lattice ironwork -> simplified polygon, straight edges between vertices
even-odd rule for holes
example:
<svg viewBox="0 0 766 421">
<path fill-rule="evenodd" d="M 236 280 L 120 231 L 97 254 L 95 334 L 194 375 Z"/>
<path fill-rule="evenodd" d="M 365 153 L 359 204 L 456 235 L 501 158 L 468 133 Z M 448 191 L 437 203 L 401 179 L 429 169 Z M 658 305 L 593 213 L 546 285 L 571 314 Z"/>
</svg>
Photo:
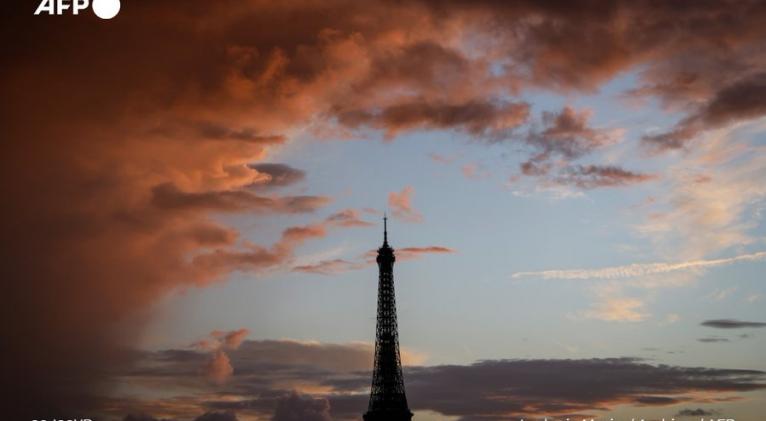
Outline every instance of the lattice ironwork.
<svg viewBox="0 0 766 421">
<path fill-rule="evenodd" d="M 409 421 L 413 416 L 408 407 L 404 385 L 399 348 L 393 270 L 395 259 L 394 249 L 390 247 L 387 241 L 387 218 L 384 217 L 384 243 L 378 250 L 377 262 L 379 269 L 375 354 L 371 393 L 367 412 L 364 416 L 364 421 L 395 421 L 404 420 Z"/>
</svg>

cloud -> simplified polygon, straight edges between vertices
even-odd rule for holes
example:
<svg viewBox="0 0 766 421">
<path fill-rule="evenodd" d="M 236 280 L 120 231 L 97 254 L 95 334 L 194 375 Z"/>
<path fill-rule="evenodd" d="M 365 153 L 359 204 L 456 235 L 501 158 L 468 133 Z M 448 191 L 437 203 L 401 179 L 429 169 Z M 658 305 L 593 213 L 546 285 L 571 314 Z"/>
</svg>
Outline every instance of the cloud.
<svg viewBox="0 0 766 421">
<path fill-rule="evenodd" d="M 479 179 L 488 177 L 491 173 L 490 171 L 484 168 L 484 166 L 476 163 L 471 163 L 461 166 L 461 172 L 464 177 L 468 179 Z"/>
<path fill-rule="evenodd" d="M 248 383 L 257 375 L 260 383 L 274 381 L 280 385 L 304 386 L 309 382 L 321 383 L 335 378 L 342 379 L 359 372 L 369 370 L 373 360 L 374 344 L 365 342 L 354 342 L 338 344 L 296 340 L 245 340 L 238 349 L 227 350 L 230 365 L 236 368 L 236 375 L 230 378 L 229 388 L 238 388 L 241 382 Z M 137 380 L 149 376 L 162 381 L 155 381 L 152 387 L 169 388 L 174 381 L 204 389 L 211 387 L 199 375 L 201 367 L 209 361 L 210 351 L 197 348 L 196 350 L 182 349 L 173 349 L 150 352 L 141 352 L 140 362 L 135 367 L 126 367 L 122 374 L 128 378 Z M 406 366 L 421 364 L 426 360 L 424 356 L 405 347 L 401 351 L 402 363 Z"/>
<path fill-rule="evenodd" d="M 212 357 L 208 364 L 206 372 L 210 380 L 218 384 L 222 384 L 229 380 L 234 371 L 228 356 L 223 350 L 219 349 L 213 353 Z"/>
<path fill-rule="evenodd" d="M 531 272 L 518 272 L 513 274 L 511 278 L 538 277 L 544 279 L 614 279 L 629 278 L 673 272 L 713 268 L 738 263 L 760 261 L 766 259 L 766 252 L 756 252 L 758 253 L 747 254 L 726 258 L 719 259 L 697 260 L 675 263 L 641 263 L 597 269 L 552 270 Z"/>
<path fill-rule="evenodd" d="M 378 251 L 374 249 L 369 251 L 355 260 L 335 259 L 322 260 L 318 262 L 293 267 L 291 271 L 310 273 L 324 275 L 333 275 L 349 271 L 362 269 L 375 264 L 375 259 Z M 442 246 L 427 246 L 425 247 L 407 247 L 395 249 L 395 255 L 399 261 L 414 260 L 429 254 L 436 254 L 455 253 L 454 249 Z"/>
<path fill-rule="evenodd" d="M 642 139 L 645 144 L 657 150 L 679 149 L 683 147 L 703 130 L 715 129 L 739 121 L 757 118 L 766 115 L 766 103 L 763 99 L 766 94 L 766 72 L 747 76 L 719 90 L 712 98 L 695 112 L 683 119 L 672 131 L 656 135 L 646 136 Z"/>
<path fill-rule="evenodd" d="M 565 185 L 573 185 L 582 189 L 591 189 L 605 187 L 619 187 L 646 182 L 655 179 L 656 176 L 649 174 L 637 173 L 613 166 L 604 166 L 590 165 L 582 166 L 578 165 L 567 168 L 558 176 L 554 179 L 557 183 Z"/>
<path fill-rule="evenodd" d="M 233 349 L 237 349 L 244 340 L 250 333 L 248 329 L 243 328 L 238 330 L 226 331 L 214 330 L 206 337 L 192 344 L 192 347 L 202 350 Z"/>
<path fill-rule="evenodd" d="M 310 273 L 324 275 L 333 275 L 363 268 L 370 264 L 366 262 L 354 262 L 343 259 L 333 259 L 329 260 L 323 260 L 316 263 L 296 266 L 292 268 L 292 271 Z"/>
<path fill-rule="evenodd" d="M 309 225 L 288 227 L 282 233 L 280 240 L 269 248 L 248 244 L 239 249 L 234 250 L 223 248 L 217 248 L 211 251 L 194 256 L 191 260 L 192 267 L 199 271 L 207 273 L 227 273 L 237 270 L 258 270 L 273 267 L 287 263 L 293 257 L 295 250 L 309 240 L 324 237 L 327 232 L 327 228 L 323 222 Z"/>
<path fill-rule="evenodd" d="M 675 416 L 698 416 L 702 417 L 707 416 L 711 416 L 719 414 L 720 412 L 716 410 L 711 410 L 699 408 L 693 409 L 686 408 L 678 411 Z"/>
<path fill-rule="evenodd" d="M 330 405 L 327 399 L 319 398 L 314 398 L 311 396 L 303 395 L 293 392 L 288 396 L 283 398 L 278 401 L 272 420 L 275 421 L 331 421 L 330 410 Z"/>
<path fill-rule="evenodd" d="M 234 372 L 230 359 L 226 351 L 237 350 L 249 332 L 246 328 L 232 331 L 220 331 L 216 330 L 210 333 L 207 338 L 201 340 L 194 343 L 193 347 L 206 351 L 210 351 L 210 357 L 205 369 L 206 375 L 213 383 L 220 385 L 224 384 L 230 379 Z"/>
<path fill-rule="evenodd" d="M 593 128 L 589 126 L 589 120 L 592 112 L 586 109 L 579 112 L 572 107 L 566 106 L 559 113 L 543 112 L 542 118 L 543 128 L 538 131 L 532 131 L 524 140 L 538 151 L 532 161 L 536 162 L 548 160 L 555 155 L 570 160 L 578 158 L 593 151 L 615 143 L 617 139 L 614 131 Z"/>
<path fill-rule="evenodd" d="M 194 421 L 237 421 L 238 419 L 234 413 L 230 412 L 208 412 L 194 419 Z"/>
<path fill-rule="evenodd" d="M 192 192 L 182 192 L 176 186 L 169 184 L 156 185 L 152 190 L 152 203 L 160 209 L 198 211 L 240 212 L 245 210 L 262 211 L 268 211 L 280 213 L 299 213 L 312 212 L 328 203 L 330 199 L 326 197 L 312 196 L 297 196 L 278 198 L 259 196 L 245 190 Z"/>
<path fill-rule="evenodd" d="M 430 410 L 442 415 L 470 418 L 481 415 L 490 419 L 506 419 L 510 416 L 528 417 L 537 414 L 559 415 L 576 413 L 592 415 L 622 405 L 661 406 L 682 403 L 705 402 L 711 392 L 728 395 L 764 389 L 764 375 L 762 371 L 654 365 L 633 358 L 612 358 L 607 359 L 551 360 L 489 360 L 467 365 L 445 365 L 426 367 L 412 367 L 405 369 L 408 397 L 413 410 Z M 301 384 L 305 394 L 313 396 L 298 400 L 283 395 L 276 399 L 271 397 L 276 392 L 267 392 L 259 385 L 244 379 L 239 390 L 245 400 L 216 400 L 199 403 L 221 409 L 235 410 L 249 414 L 263 414 L 280 405 L 292 404 L 289 410 L 300 412 L 305 405 L 324 415 L 328 410 L 335 419 L 353 419 L 364 411 L 367 397 L 363 390 L 369 387 L 369 368 L 363 372 L 332 376 L 321 379 L 311 372 L 276 366 L 263 365 L 250 375 L 268 379 L 275 388 L 284 380 L 291 379 L 292 384 Z M 330 389 L 321 391 L 320 384 Z M 540 381 L 555 378 L 556 382 Z M 296 375 L 305 379 L 297 382 Z"/>
<path fill-rule="evenodd" d="M 709 337 L 705 338 L 701 338 L 697 339 L 698 342 L 707 343 L 721 343 L 730 342 L 730 340 L 726 338 L 712 337 Z"/>
<path fill-rule="evenodd" d="M 414 188 L 411 186 L 406 186 L 402 191 L 389 193 L 388 200 L 388 204 L 392 211 L 393 216 L 408 222 L 419 223 L 423 221 L 423 216 L 418 211 L 414 209 L 411 203 L 412 197 L 414 194 Z"/>
<path fill-rule="evenodd" d="M 579 111 L 566 105 L 559 113 L 544 112 L 542 118 L 542 128 L 533 130 L 524 138 L 525 142 L 533 147 L 534 153 L 530 159 L 520 164 L 521 174 L 531 177 L 540 177 L 547 183 L 555 185 L 574 186 L 581 189 L 592 189 L 606 187 L 620 187 L 645 182 L 657 177 L 653 175 L 634 172 L 612 165 L 576 165 L 571 162 L 593 152 L 616 143 L 622 135 L 622 130 L 594 128 L 589 125 L 591 111 L 586 109 Z"/>
<path fill-rule="evenodd" d="M 398 260 L 411 260 L 416 259 L 424 255 L 429 254 L 448 254 L 457 252 L 453 249 L 448 247 L 440 246 L 428 246 L 424 247 L 411 247 L 397 248 L 395 251 Z"/>
<path fill-rule="evenodd" d="M 268 180 L 257 184 L 258 186 L 279 187 L 283 187 L 291 185 L 304 180 L 306 175 L 304 171 L 289 166 L 289 165 L 278 163 L 256 163 L 248 165 L 260 173 L 268 175 Z"/>
<path fill-rule="evenodd" d="M 640 300 L 635 298 L 617 297 L 605 297 L 593 305 L 593 308 L 584 312 L 584 317 L 607 321 L 622 321 L 637 322 L 645 320 L 648 316 L 645 310 L 645 304 Z"/>
<path fill-rule="evenodd" d="M 338 122 L 352 128 L 366 126 L 385 131 L 387 138 L 392 138 L 402 131 L 416 129 L 458 129 L 479 137 L 500 138 L 507 136 L 508 132 L 524 123 L 528 117 L 529 105 L 524 103 L 494 103 L 478 100 L 455 104 L 416 100 L 388 106 L 379 111 L 355 110 L 338 112 Z"/>
<path fill-rule="evenodd" d="M 670 190 L 636 216 L 638 222 L 634 228 L 638 235 L 649 240 L 660 255 L 685 260 L 699 259 L 712 255 L 720 255 L 728 250 L 753 244 L 758 240 L 751 233 L 752 228 L 758 224 L 758 209 L 766 196 L 766 189 L 760 181 L 766 174 L 766 160 L 756 140 L 761 129 L 760 124 L 750 124 L 734 128 L 713 130 L 701 135 L 702 140 L 684 154 L 684 159 L 668 167 L 663 173 L 663 179 Z"/>
<path fill-rule="evenodd" d="M 657 365 L 635 358 L 549 359 L 489 360 L 464 365 L 406 366 L 404 372 L 409 400 L 413 410 L 429 410 L 444 416 L 471 418 L 481 416 L 491 419 L 561 415 L 575 413 L 594 416 L 620 406 L 665 406 L 673 404 L 710 403 L 711 394 L 727 399 L 736 399 L 741 393 L 766 389 L 766 372 L 754 370 Z M 193 414 L 203 411 L 236 411 L 239 415 L 264 418 L 277 413 L 286 416 L 301 414 L 344 420 L 357 418 L 365 410 L 368 397 L 373 344 L 328 344 L 314 341 L 245 341 L 239 349 L 231 352 L 231 360 L 239 372 L 224 389 L 211 394 L 210 385 L 199 384 L 201 397 L 183 407 Z M 191 368 L 199 360 L 196 352 L 167 350 L 143 355 L 148 360 L 141 371 L 135 371 L 128 377 L 131 382 L 171 390 L 173 384 L 183 383 L 186 376 L 194 376 Z M 124 401 L 115 405 L 115 411 L 124 406 L 135 408 L 158 406 L 134 401 Z M 180 396 L 164 403 L 170 405 L 183 400 Z M 411 357 L 404 351 L 405 360 Z"/>
<path fill-rule="evenodd" d="M 664 322 L 663 320 L 662 324 L 672 324 L 677 322 L 681 319 L 680 315 L 679 315 L 675 313 L 671 313 L 666 316 Z"/>
<path fill-rule="evenodd" d="M 613 405 L 617 402 L 652 405 L 663 405 L 689 400 L 686 395 L 721 386 L 725 389 L 748 389 L 753 386 L 748 378 L 751 374 L 745 371 L 712 370 L 712 376 L 723 381 L 725 385 L 717 385 L 707 377 L 705 369 L 661 366 L 654 366 L 635 359 L 614 359 L 568 360 L 508 360 L 480 362 L 467 366 L 440 366 L 420 369 L 408 374 L 408 379 L 413 386 L 407 388 L 413 402 L 434 399 L 434 404 L 428 406 L 446 415 L 469 416 L 480 412 L 501 419 L 505 413 L 529 414 L 579 412 L 589 412 Z M 508 391 L 503 400 L 493 401 L 492 397 L 499 389 Z M 442 399 L 454 397 L 452 404 L 436 404 L 436 399 Z M 672 380 L 660 380 L 667 374 Z M 538 380 L 556 378 L 554 382 Z M 574 386 L 579 383 L 583 388 Z M 603 372 L 605 377 L 598 377 Z"/>
<path fill-rule="evenodd" d="M 326 221 L 340 226 L 347 227 L 363 227 L 374 226 L 375 224 L 365 221 L 361 219 L 361 214 L 358 210 L 352 209 L 345 209 L 329 216 Z"/>
<path fill-rule="evenodd" d="M 455 157 L 450 157 L 437 153 L 431 153 L 427 156 L 434 162 L 439 164 L 443 164 L 445 165 L 450 164 L 457 158 Z"/>
<path fill-rule="evenodd" d="M 711 300 L 716 301 L 722 301 L 724 300 L 736 291 L 738 289 L 735 287 L 730 287 L 732 288 L 721 289 L 717 289 L 712 293 L 708 296 Z"/>
<path fill-rule="evenodd" d="M 244 328 L 233 331 L 226 332 L 216 331 L 213 332 L 212 335 L 223 339 L 223 345 L 228 349 L 237 349 L 241 344 L 244 340 L 247 335 L 249 335 L 249 330 Z"/>
<path fill-rule="evenodd" d="M 701 323 L 702 326 L 723 329 L 729 329 L 752 328 L 759 328 L 766 327 L 766 323 L 760 322 L 744 321 L 732 319 L 715 319 L 713 320 L 707 320 Z"/>
<path fill-rule="evenodd" d="M 457 250 L 444 246 L 426 246 L 422 247 L 411 247 L 395 248 L 395 254 L 398 261 L 409 260 L 414 260 L 429 254 L 442 254 L 455 253 Z M 363 256 L 368 263 L 373 264 L 377 255 L 377 249 L 370 250 Z"/>
</svg>

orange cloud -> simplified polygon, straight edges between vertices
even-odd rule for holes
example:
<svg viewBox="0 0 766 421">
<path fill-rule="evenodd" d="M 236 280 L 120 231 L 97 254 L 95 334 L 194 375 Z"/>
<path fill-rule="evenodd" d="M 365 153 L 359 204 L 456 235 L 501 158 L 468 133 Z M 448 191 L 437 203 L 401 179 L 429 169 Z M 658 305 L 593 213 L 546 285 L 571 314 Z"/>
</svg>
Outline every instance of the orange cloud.
<svg viewBox="0 0 766 421">
<path fill-rule="evenodd" d="M 220 385 L 225 383 L 230 379 L 234 372 L 230 359 L 226 351 L 237 350 L 250 332 L 246 329 L 239 329 L 232 331 L 222 331 L 216 330 L 210 333 L 208 337 L 194 343 L 192 346 L 198 349 L 211 352 L 210 358 L 205 368 L 205 372 L 208 379 L 214 383 Z"/>
<path fill-rule="evenodd" d="M 338 111 L 338 119 L 341 124 L 354 128 L 366 126 L 384 130 L 387 138 L 391 139 L 401 131 L 416 129 L 457 129 L 465 131 L 473 135 L 494 138 L 505 136 L 510 130 L 519 126 L 526 121 L 529 113 L 529 105 L 524 103 L 504 103 L 494 104 L 489 102 L 473 100 L 469 102 L 456 104 L 446 103 L 433 103 L 422 101 L 406 102 L 392 105 L 378 112 L 362 110 Z"/>
<path fill-rule="evenodd" d="M 231 365 L 229 357 L 224 351 L 219 349 L 220 350 L 215 351 L 207 367 L 207 375 L 213 383 L 221 384 L 225 383 L 232 375 L 234 370 Z"/>
<path fill-rule="evenodd" d="M 396 253 L 397 259 L 402 260 L 413 260 L 419 258 L 424 255 L 429 254 L 444 254 L 455 253 L 455 250 L 451 248 L 439 246 L 429 246 L 425 247 L 410 247 L 400 248 L 396 249 Z"/>
<path fill-rule="evenodd" d="M 392 211 L 393 216 L 408 222 L 419 223 L 423 221 L 423 216 L 418 211 L 414 209 L 411 203 L 412 197 L 414 194 L 414 188 L 411 186 L 407 186 L 400 192 L 393 192 L 389 193 L 388 204 Z"/>
<path fill-rule="evenodd" d="M 249 330 L 244 328 L 233 331 L 225 332 L 219 331 L 215 331 L 211 333 L 211 335 L 221 341 L 224 348 L 229 349 L 237 349 L 249 334 Z"/>
<path fill-rule="evenodd" d="M 345 227 L 363 227 L 374 226 L 375 224 L 362 220 L 361 217 L 360 212 L 354 209 L 345 209 L 341 211 L 333 214 L 328 217 L 326 221 L 330 223 Z"/>
<path fill-rule="evenodd" d="M 333 259 L 329 260 L 323 260 L 316 263 L 304 265 L 300 265 L 292 268 L 292 271 L 326 275 L 332 275 L 362 268 L 370 264 L 366 262 L 354 262 L 343 259 Z"/>
</svg>

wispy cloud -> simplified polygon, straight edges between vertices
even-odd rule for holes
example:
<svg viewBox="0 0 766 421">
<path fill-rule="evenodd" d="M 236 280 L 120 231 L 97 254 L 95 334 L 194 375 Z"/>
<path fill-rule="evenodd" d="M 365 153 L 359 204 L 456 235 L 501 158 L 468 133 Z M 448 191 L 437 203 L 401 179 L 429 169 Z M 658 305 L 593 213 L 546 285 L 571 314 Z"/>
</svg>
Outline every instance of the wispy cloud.
<svg viewBox="0 0 766 421">
<path fill-rule="evenodd" d="M 737 289 L 736 287 L 732 287 L 730 288 L 722 289 L 718 289 L 709 295 L 709 298 L 714 301 L 722 301 L 724 300 L 733 294 Z"/>
<path fill-rule="evenodd" d="M 695 141 L 695 146 L 677 162 L 663 171 L 663 179 L 669 189 L 645 210 L 637 210 L 635 217 L 638 222 L 635 228 L 637 234 L 651 241 L 654 250 L 675 260 L 687 260 L 705 258 L 734 248 L 757 243 L 757 236 L 753 232 L 759 221 L 758 211 L 766 199 L 766 189 L 761 181 L 766 175 L 766 156 L 756 140 L 764 128 L 763 122 L 754 122 L 724 129 L 715 130 Z"/>
<path fill-rule="evenodd" d="M 645 310 L 645 303 L 638 299 L 634 298 L 611 298 L 605 299 L 597 303 L 590 309 L 584 312 L 583 316 L 586 318 L 607 321 L 632 322 L 639 322 L 646 319 L 650 316 Z"/>
<path fill-rule="evenodd" d="M 296 266 L 292 268 L 292 271 L 297 272 L 311 273 L 323 275 L 334 275 L 353 270 L 361 269 L 369 264 L 366 262 L 354 262 L 343 259 L 333 259 L 329 260 L 323 260 L 315 263 Z"/>
<path fill-rule="evenodd" d="M 729 265 L 742 262 L 750 262 L 766 260 L 766 251 L 719 259 L 703 259 L 672 263 L 637 263 L 626 265 L 592 269 L 574 269 L 516 272 L 511 277 L 515 278 L 538 277 L 544 279 L 616 279 L 638 277 L 680 271 L 685 271 L 710 268 Z"/>
<path fill-rule="evenodd" d="M 730 342 L 730 340 L 726 338 L 714 337 L 708 337 L 704 338 L 700 338 L 696 340 L 699 342 L 704 343 L 723 343 Z"/>
<path fill-rule="evenodd" d="M 377 254 L 377 250 L 373 249 L 351 260 L 340 258 L 324 259 L 294 266 L 292 272 L 299 272 L 323 275 L 335 275 L 349 271 L 362 269 L 368 266 L 375 264 L 375 259 Z M 410 260 L 415 260 L 430 254 L 442 254 L 455 253 L 456 249 L 442 246 L 426 246 L 422 247 L 409 247 L 397 248 L 395 253 L 399 261 Z"/>
<path fill-rule="evenodd" d="M 423 222 L 423 215 L 413 207 L 411 202 L 414 195 L 414 188 L 411 186 L 407 186 L 400 192 L 393 192 L 389 193 L 388 204 L 392 211 L 393 216 L 402 220 L 413 223 L 418 223 Z"/>
</svg>

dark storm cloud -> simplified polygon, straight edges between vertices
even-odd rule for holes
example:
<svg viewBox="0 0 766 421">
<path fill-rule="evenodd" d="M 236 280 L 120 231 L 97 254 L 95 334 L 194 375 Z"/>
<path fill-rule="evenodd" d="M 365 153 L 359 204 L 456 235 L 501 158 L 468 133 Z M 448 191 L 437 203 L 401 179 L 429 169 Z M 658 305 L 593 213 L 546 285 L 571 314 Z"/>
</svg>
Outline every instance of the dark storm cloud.
<svg viewBox="0 0 766 421">
<path fill-rule="evenodd" d="M 701 323 L 702 326 L 723 329 L 755 328 L 761 328 L 766 327 L 766 323 L 762 322 L 745 321 L 732 319 L 716 319 L 712 320 L 707 320 Z"/>
<path fill-rule="evenodd" d="M 5 4 L 0 32 L 8 41 L 0 65 L 0 124 L 3 128 L 1 183 L 4 198 L 2 232 L 11 242 L 3 251 L 3 295 L 9 304 L 1 336 L 12 339 L 5 349 L 10 368 L 3 377 L 4 390 L 12 390 L 8 418 L 24 419 L 42 409 L 50 413 L 93 409 L 84 396 L 103 388 L 104 373 L 131 360 L 119 350 L 133 345 L 151 306 L 171 291 L 221 281 L 229 270 L 255 269 L 254 261 L 283 263 L 284 249 L 263 245 L 242 249 L 234 241 L 236 234 L 212 221 L 211 214 L 222 210 L 246 212 L 263 201 L 240 193 L 265 180 L 248 165 L 268 160 L 269 149 L 286 141 L 286 136 L 310 122 L 335 128 L 337 121 L 394 135 L 409 130 L 434 129 L 457 130 L 475 136 L 497 135 L 524 122 L 528 111 L 516 94 L 530 88 L 559 92 L 591 92 L 620 73 L 641 67 L 643 91 L 690 110 L 692 130 L 758 116 L 763 110 L 756 94 L 762 88 L 763 40 L 766 33 L 766 3 L 759 1 L 683 2 L 613 1 L 535 2 L 380 2 L 376 1 L 276 2 L 178 0 L 157 2 L 133 2 L 108 24 L 92 16 L 43 18 L 33 16 L 26 1 Z M 273 211 L 314 210 L 319 203 L 309 198 L 279 198 Z M 189 256 L 206 255 L 205 264 L 188 266 Z M 563 154 L 579 153 L 580 149 L 565 148 Z M 668 139 L 670 146 L 689 141 Z"/>
</svg>

